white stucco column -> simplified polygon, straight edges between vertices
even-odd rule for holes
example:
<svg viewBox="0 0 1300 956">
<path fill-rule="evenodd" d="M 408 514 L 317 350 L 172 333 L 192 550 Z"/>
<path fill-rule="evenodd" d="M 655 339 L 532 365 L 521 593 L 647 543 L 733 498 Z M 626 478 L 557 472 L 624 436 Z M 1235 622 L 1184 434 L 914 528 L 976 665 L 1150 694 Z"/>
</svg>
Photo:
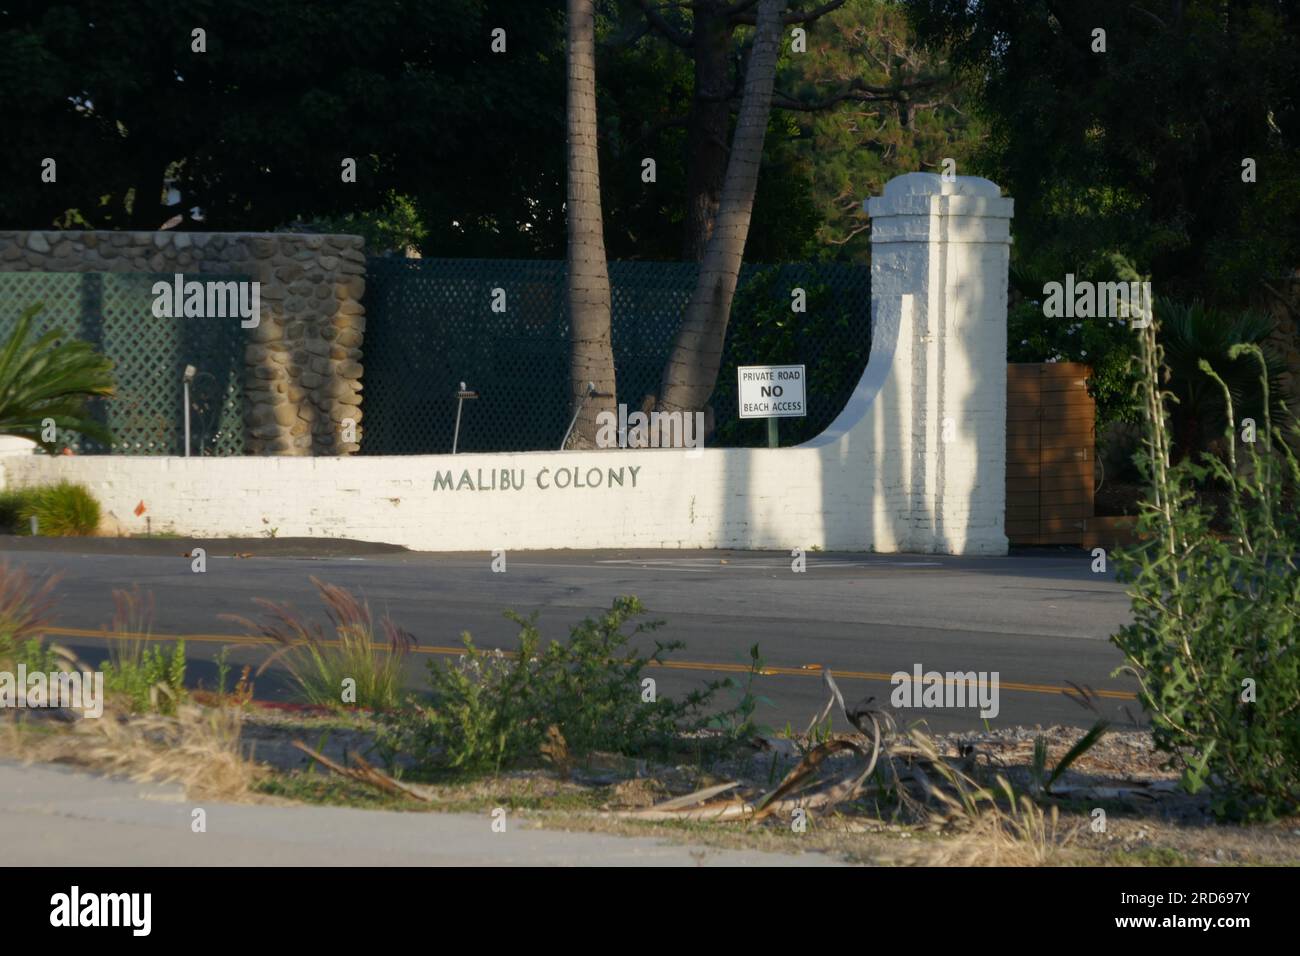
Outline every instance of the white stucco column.
<svg viewBox="0 0 1300 956">
<path fill-rule="evenodd" d="M 912 173 L 890 180 L 881 196 L 865 202 L 872 224 L 873 351 L 876 329 L 897 328 L 897 340 L 889 372 L 898 395 L 911 397 L 910 403 L 897 411 L 909 458 L 905 469 L 908 503 L 902 545 L 903 550 L 961 554 L 999 554 L 1008 551 L 1005 533 L 1006 309 L 1012 199 L 1002 198 L 998 186 L 985 178 L 959 177 L 948 183 L 936 174 Z"/>
</svg>

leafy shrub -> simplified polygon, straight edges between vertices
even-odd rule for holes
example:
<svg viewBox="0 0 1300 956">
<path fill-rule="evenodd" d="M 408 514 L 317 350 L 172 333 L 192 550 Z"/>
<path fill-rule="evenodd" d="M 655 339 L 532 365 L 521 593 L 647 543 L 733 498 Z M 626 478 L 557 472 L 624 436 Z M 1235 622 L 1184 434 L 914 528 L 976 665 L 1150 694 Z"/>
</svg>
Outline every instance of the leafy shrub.
<svg viewBox="0 0 1300 956">
<path fill-rule="evenodd" d="M 346 703 L 379 710 L 395 707 L 400 702 L 402 667 L 415 640 L 411 634 L 396 626 L 387 614 L 379 619 L 388 647 L 375 644 L 375 627 L 368 604 L 358 601 L 348 590 L 310 578 L 321 594 L 337 641 L 328 642 L 320 625 L 303 619 L 291 607 L 260 599 L 255 602 L 266 611 L 266 620 L 260 624 L 238 615 L 222 615 L 244 627 L 249 633 L 271 638 L 281 646 L 258 669 L 259 676 L 276 661 L 283 661 L 306 703 L 338 708 Z M 345 680 L 355 681 L 355 699 L 344 702 Z"/>
<path fill-rule="evenodd" d="M 186 650 L 184 640 L 178 640 L 170 650 L 150 645 L 154 607 L 152 595 L 143 592 L 137 586 L 130 591 L 114 589 L 115 612 L 111 628 L 113 635 L 109 642 L 109 660 L 103 664 L 106 692 L 124 699 L 129 710 L 134 713 L 175 714 L 185 695 Z"/>
<path fill-rule="evenodd" d="M 1233 817 L 1266 817 L 1300 808 L 1300 526 L 1294 501 L 1300 486 L 1300 466 L 1269 413 L 1269 369 L 1263 350 L 1247 343 L 1230 348 L 1227 358 L 1254 360 L 1262 397 L 1263 421 L 1254 442 L 1246 443 L 1249 468 L 1239 467 L 1232 390 L 1205 360 L 1199 369 L 1220 388 L 1225 415 L 1226 458 L 1207 454 L 1171 465 L 1170 427 L 1159 381 L 1162 357 L 1153 328 L 1142 331 L 1140 394 L 1146 410 L 1147 437 L 1140 461 L 1150 481 L 1150 496 L 1143 506 L 1137 529 L 1150 540 L 1118 556 L 1120 574 L 1132 597 L 1134 621 L 1112 637 L 1139 683 L 1141 703 L 1150 715 L 1156 744 L 1182 768 L 1184 786 L 1192 793 L 1210 785 L 1217 814 Z M 1211 533 L 1212 508 L 1198 500 L 1197 486 L 1212 479 L 1227 490 L 1229 534 Z M 1300 435 L 1293 418 L 1289 431 Z"/>
<path fill-rule="evenodd" d="M 693 693 L 679 703 L 659 695 L 652 703 L 643 700 L 643 671 L 683 645 L 677 642 L 655 642 L 655 650 L 646 658 L 627 645 L 636 635 L 656 629 L 660 622 L 641 622 L 625 634 L 622 627 L 645 610 L 635 597 L 619 597 L 599 619 L 587 619 L 573 627 L 566 642 L 553 641 L 543 647 L 534 616 L 526 618 L 511 612 L 506 615 L 520 626 L 519 650 L 512 654 L 480 651 L 465 633 L 465 655 L 453 662 L 429 661 L 432 702 L 387 715 L 379 746 L 387 753 L 411 756 L 421 768 L 490 771 L 537 756 L 549 734 L 558 731 L 569 754 L 580 756 L 596 751 L 638 754 L 667 744 L 685 727 L 699 726 L 693 716 L 707 703 L 717 684 Z"/>
<path fill-rule="evenodd" d="M 332 217 L 319 217 L 307 223 L 299 222 L 289 224 L 291 231 L 307 231 L 361 235 L 364 239 L 367 251 L 370 255 L 389 254 L 405 255 L 409 252 L 418 252 L 429 231 L 423 219 L 417 203 L 413 197 L 390 190 L 383 198 L 382 204 L 374 209 Z"/>
<path fill-rule="evenodd" d="M 47 536 L 87 536 L 95 534 L 99 525 L 101 512 L 99 503 L 85 486 L 67 481 L 62 481 L 57 484 L 30 489 L 25 492 L 27 502 L 19 509 L 23 524 L 29 524 L 30 518 L 36 517 L 39 534 Z"/>
<path fill-rule="evenodd" d="M 0 533 L 4 534 L 21 535 L 30 533 L 30 525 L 24 517 L 32 501 L 32 492 L 28 489 L 8 489 L 0 492 Z"/>
<path fill-rule="evenodd" d="M 184 696 L 184 677 L 186 669 L 186 650 L 184 640 L 177 640 L 170 650 L 155 646 L 144 648 L 138 660 L 124 664 L 105 662 L 103 667 L 106 693 L 123 696 L 132 713 L 149 713 L 174 714 L 180 701 Z"/>
<path fill-rule="evenodd" d="M 1248 357 L 1228 358 L 1229 349 L 1238 344 L 1258 344 L 1265 354 L 1275 411 L 1283 411 L 1281 380 L 1285 365 L 1266 342 L 1275 324 L 1266 314 L 1249 311 L 1233 313 L 1209 307 L 1199 301 L 1187 303 L 1157 297 L 1154 308 L 1169 378 L 1168 387 L 1178 402 L 1169 410 L 1173 424 L 1176 458 L 1206 449 L 1208 440 L 1224 429 L 1224 405 L 1220 388 L 1199 367 L 1203 359 L 1226 381 L 1240 417 L 1260 417 L 1260 392 L 1254 362 Z M 1088 387 L 1097 404 L 1098 434 L 1112 423 L 1139 423 L 1142 415 L 1141 403 L 1134 397 L 1138 382 L 1132 329 L 1124 318 L 1049 318 L 1042 313 L 1042 278 L 1014 267 L 1011 278 L 1019 299 L 1008 311 L 1008 361 L 1013 362 L 1079 362 L 1092 367 Z M 1112 254 L 1098 257 L 1084 272 L 1092 281 L 1136 281 L 1140 279 L 1124 257 Z"/>
<path fill-rule="evenodd" d="M 727 690 L 732 692 L 733 702 L 730 707 L 718 709 L 712 712 L 705 723 L 707 727 L 721 732 L 725 743 L 734 744 L 749 740 L 756 735 L 770 736 L 775 732 L 771 726 L 757 724 L 754 718 L 760 704 L 771 706 L 773 701 L 755 692 L 756 678 L 764 673 L 765 663 L 757 643 L 748 649 L 749 665 L 743 684 L 729 677 L 719 682 L 713 682 L 705 686 L 710 696 L 716 691 Z"/>
<path fill-rule="evenodd" d="M 1078 362 L 1092 367 L 1087 387 L 1096 403 L 1096 422 L 1099 431 L 1113 422 L 1135 422 L 1140 410 L 1131 395 L 1135 379 L 1129 368 L 1132 357 L 1132 331 L 1122 319 L 1076 319 L 1046 317 L 1040 298 L 1027 298 L 1011 308 L 1008 314 L 1008 361 L 1032 363 L 1055 362 Z"/>
<path fill-rule="evenodd" d="M 29 345 L 27 341 L 34 317 L 44 306 L 38 302 L 22 312 L 8 340 L 0 350 L 0 434 L 20 436 L 36 441 L 48 452 L 56 451 L 56 443 L 45 440 L 43 423 L 46 418 L 53 419 L 59 431 L 74 431 L 109 445 L 112 435 L 86 412 L 87 399 L 113 396 L 112 361 L 95 352 L 91 344 L 77 340 L 59 341 L 64 334 L 59 330 L 48 330 Z"/>
</svg>

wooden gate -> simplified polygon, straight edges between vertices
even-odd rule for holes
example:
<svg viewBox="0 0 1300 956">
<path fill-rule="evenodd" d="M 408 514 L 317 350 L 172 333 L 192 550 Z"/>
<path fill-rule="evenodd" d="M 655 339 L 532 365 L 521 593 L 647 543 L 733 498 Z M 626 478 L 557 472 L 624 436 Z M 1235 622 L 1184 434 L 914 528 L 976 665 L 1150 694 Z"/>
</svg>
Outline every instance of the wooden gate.
<svg viewBox="0 0 1300 956">
<path fill-rule="evenodd" d="M 1008 365 L 1007 443 L 1007 482 L 1005 532 L 1012 545 L 1084 544 L 1094 508 L 1095 404 L 1085 386 L 1091 367 L 1078 363 L 1010 364 Z"/>
</svg>

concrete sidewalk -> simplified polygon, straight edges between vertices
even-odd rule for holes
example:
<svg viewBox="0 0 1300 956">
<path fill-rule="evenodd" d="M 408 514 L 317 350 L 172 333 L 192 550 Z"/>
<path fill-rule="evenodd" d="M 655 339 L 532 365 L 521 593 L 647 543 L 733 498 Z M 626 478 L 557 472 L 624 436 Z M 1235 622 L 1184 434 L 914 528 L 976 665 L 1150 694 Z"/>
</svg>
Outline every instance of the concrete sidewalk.
<svg viewBox="0 0 1300 956">
<path fill-rule="evenodd" d="M 327 807 L 277 807 L 188 800 L 179 787 L 131 783 L 44 765 L 28 766 L 0 759 L 0 845 L 6 866 L 229 866 L 233 865 L 280 866 L 805 866 L 836 865 L 836 861 L 819 854 L 786 855 L 672 844 L 653 839 L 529 829 L 507 818 L 507 833 L 493 833 L 489 815 L 391 812 Z M 201 807 L 206 813 L 206 833 L 191 832 L 192 810 Z"/>
</svg>

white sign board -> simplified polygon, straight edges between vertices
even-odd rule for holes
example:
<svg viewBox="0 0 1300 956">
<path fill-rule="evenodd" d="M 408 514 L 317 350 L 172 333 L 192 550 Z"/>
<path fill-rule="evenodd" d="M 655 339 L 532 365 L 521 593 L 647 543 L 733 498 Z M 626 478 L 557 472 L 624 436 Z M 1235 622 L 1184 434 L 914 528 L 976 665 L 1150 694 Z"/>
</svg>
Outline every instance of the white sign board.
<svg viewBox="0 0 1300 956">
<path fill-rule="evenodd" d="M 743 366 L 737 368 L 739 417 L 743 419 L 754 418 L 806 417 L 805 365 L 782 365 L 778 366 Z"/>
</svg>

